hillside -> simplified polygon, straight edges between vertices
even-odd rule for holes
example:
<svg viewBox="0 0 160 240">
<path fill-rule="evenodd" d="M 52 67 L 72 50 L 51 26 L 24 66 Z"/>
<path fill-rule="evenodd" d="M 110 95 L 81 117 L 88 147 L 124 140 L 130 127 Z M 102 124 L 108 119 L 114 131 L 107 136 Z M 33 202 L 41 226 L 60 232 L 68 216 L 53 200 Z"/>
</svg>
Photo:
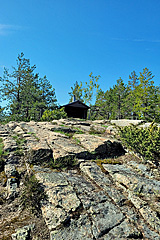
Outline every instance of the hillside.
<svg viewBox="0 0 160 240">
<path fill-rule="evenodd" d="M 0 125 L 0 131 L 1 147 L 3 143 L 3 154 L 1 151 L 0 174 L 0 239 L 6 240 L 27 239 L 39 240 L 43 239 L 60 240 L 64 239 L 71 240 L 83 240 L 134 239 L 160 239 L 160 166 L 151 161 L 144 160 L 125 149 L 121 142 L 115 138 L 116 130 L 113 124 L 128 125 L 132 122 L 128 120 L 118 121 L 83 121 L 77 120 L 62 119 L 51 122 L 10 122 L 5 125 Z M 132 121 L 133 124 L 138 122 Z"/>
</svg>

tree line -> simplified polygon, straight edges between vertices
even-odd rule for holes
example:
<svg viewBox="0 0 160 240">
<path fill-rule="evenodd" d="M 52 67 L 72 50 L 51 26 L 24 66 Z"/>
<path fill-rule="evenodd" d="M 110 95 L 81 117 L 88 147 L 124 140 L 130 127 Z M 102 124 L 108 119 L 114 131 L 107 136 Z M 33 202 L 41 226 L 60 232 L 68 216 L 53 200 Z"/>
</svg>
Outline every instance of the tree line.
<svg viewBox="0 0 160 240">
<path fill-rule="evenodd" d="M 114 86 L 105 92 L 101 90 L 99 91 L 96 99 L 95 108 L 95 118 L 101 118 L 112 119 L 120 119 L 124 118 L 129 119 L 142 119 L 148 121 L 152 121 L 154 118 L 156 122 L 160 121 L 160 87 L 154 85 L 154 82 L 152 72 L 148 68 L 144 68 L 142 72 L 138 76 L 134 70 L 129 77 L 128 84 L 124 84 L 123 79 L 119 78 Z"/>
<path fill-rule="evenodd" d="M 148 68 L 144 68 L 142 72 L 138 76 L 134 70 L 129 76 L 129 80 L 126 85 L 120 77 L 116 82 L 116 84 L 107 91 L 103 91 L 99 86 L 97 82 L 100 76 L 96 76 L 90 75 L 91 78 L 89 83 L 84 83 L 88 86 L 91 86 L 87 88 L 81 83 L 76 82 L 70 94 L 72 96 L 73 94 L 86 103 L 88 99 L 85 98 L 85 94 L 81 94 L 86 91 L 86 95 L 90 97 L 90 101 L 93 97 L 93 90 L 96 90 L 95 94 L 96 98 L 95 103 L 91 105 L 91 119 L 125 119 L 142 119 L 148 121 L 153 121 L 160 122 L 160 86 L 155 86 L 152 73 Z"/>
<path fill-rule="evenodd" d="M 98 83 L 100 76 L 93 76 L 93 73 L 90 74 L 88 82 L 75 82 L 69 93 L 70 98 L 70 102 L 72 101 L 74 94 L 77 100 L 80 100 L 90 106 L 90 119 L 120 119 L 124 118 L 129 119 L 143 119 L 147 121 L 152 121 L 153 119 L 157 122 L 160 122 L 160 86 L 155 86 L 154 81 L 154 76 L 148 68 L 144 68 L 142 72 L 140 72 L 138 76 L 135 71 L 131 72 L 127 85 L 120 77 L 117 81 L 116 84 L 107 91 L 103 91 Z M 36 65 L 30 66 L 30 60 L 25 58 L 23 52 L 17 56 L 17 63 L 16 67 L 13 67 L 11 74 L 8 69 L 4 68 L 4 72 L 2 77 L 0 77 L 0 93 L 1 99 L 7 101 L 6 111 L 0 106 L 0 120 L 3 118 L 15 121 L 28 121 L 33 120 L 38 121 L 48 119 L 51 115 L 53 119 L 55 114 L 56 117 L 65 116 L 64 112 L 59 110 L 59 106 L 56 99 L 55 90 L 50 83 L 46 76 L 41 78 L 38 73 L 35 72 L 36 68 Z"/>
</svg>

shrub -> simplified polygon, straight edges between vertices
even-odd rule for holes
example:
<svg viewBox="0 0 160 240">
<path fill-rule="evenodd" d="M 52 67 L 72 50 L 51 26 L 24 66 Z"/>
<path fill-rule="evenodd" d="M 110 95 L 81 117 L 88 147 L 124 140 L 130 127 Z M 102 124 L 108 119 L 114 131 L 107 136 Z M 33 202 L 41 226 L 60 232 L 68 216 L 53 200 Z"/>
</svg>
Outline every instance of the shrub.
<svg viewBox="0 0 160 240">
<path fill-rule="evenodd" d="M 57 120 L 62 118 L 66 118 L 67 116 L 66 111 L 65 113 L 64 108 L 59 108 L 61 109 L 56 109 L 52 111 L 48 110 L 45 111 L 42 116 L 41 120 L 44 121 L 48 121 Z"/>
<path fill-rule="evenodd" d="M 132 125 L 128 127 L 118 127 L 118 131 L 121 139 L 124 144 L 129 148 L 134 151 L 138 153 L 146 159 L 151 160 L 159 161 L 160 159 L 160 127 L 158 127 L 154 122 L 147 128 L 139 128 L 138 126 Z"/>
</svg>

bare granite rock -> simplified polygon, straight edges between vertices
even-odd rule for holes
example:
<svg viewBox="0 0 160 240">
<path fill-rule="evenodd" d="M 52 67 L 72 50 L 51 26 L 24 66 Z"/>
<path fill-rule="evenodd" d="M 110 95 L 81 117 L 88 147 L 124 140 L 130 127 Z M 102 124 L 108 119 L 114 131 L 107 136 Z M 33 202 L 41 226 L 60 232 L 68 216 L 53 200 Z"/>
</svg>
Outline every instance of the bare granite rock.
<svg viewBox="0 0 160 240">
<path fill-rule="evenodd" d="M 30 239 L 30 234 L 31 232 L 34 228 L 34 224 L 32 224 L 30 225 L 22 227 L 24 228 L 16 229 L 16 233 L 12 234 L 12 239 L 15 240 L 25 240 Z"/>
<path fill-rule="evenodd" d="M 8 153 L 3 157 L 4 164 L 0 174 L 0 238 L 20 239 L 73 240 L 83 240 L 142 239 L 160 239 L 160 186 L 159 167 L 147 162 L 143 162 L 129 153 L 125 154 L 122 144 L 114 138 L 114 126 L 112 125 L 113 121 L 84 121 L 69 119 L 62 119 L 51 122 L 11 122 L 0 127 L 0 137 L 3 139 L 4 149 Z M 36 220 L 32 226 L 32 214 L 27 210 L 22 210 L 19 197 L 20 193 L 24 186 L 25 174 L 34 174 L 41 185 L 41 191 L 45 192 L 47 197 L 41 200 L 40 210 Z M 57 169 L 50 168 L 50 163 L 65 161 L 71 158 L 76 158 L 78 163 L 72 167 Z M 133 121 L 117 121 L 114 123 L 122 126 L 137 123 Z"/>
<path fill-rule="evenodd" d="M 128 239 L 126 238 L 135 239 L 144 239 L 148 234 L 158 236 L 160 236 L 151 229 L 159 230 L 159 221 L 155 211 L 151 210 L 150 206 L 145 202 L 134 196 L 134 191 L 126 192 L 125 190 L 122 194 L 122 189 L 116 185 L 116 180 L 109 175 L 104 174 L 101 170 L 94 162 L 87 161 L 80 164 L 80 168 L 83 174 L 79 175 L 76 171 L 71 170 L 67 173 L 63 172 L 63 173 L 54 172 L 46 173 L 37 172 L 36 175 L 39 180 L 44 186 L 49 197 L 48 202 L 45 202 L 42 208 L 43 217 L 46 219 L 46 223 L 50 230 L 50 239 L 64 239 L 68 236 L 69 239 L 114 239 L 114 237 L 118 239 Z M 144 222 L 140 226 L 139 222 L 140 216 L 143 216 L 145 220 L 151 225 L 150 233 L 148 229 L 142 226 Z M 132 202 L 131 208 L 128 205 L 128 201 Z M 139 215 L 137 215 L 137 211 L 139 211 Z M 108 168 L 111 168 L 110 163 Z M 114 171 L 115 172 L 116 167 L 115 165 Z"/>
</svg>

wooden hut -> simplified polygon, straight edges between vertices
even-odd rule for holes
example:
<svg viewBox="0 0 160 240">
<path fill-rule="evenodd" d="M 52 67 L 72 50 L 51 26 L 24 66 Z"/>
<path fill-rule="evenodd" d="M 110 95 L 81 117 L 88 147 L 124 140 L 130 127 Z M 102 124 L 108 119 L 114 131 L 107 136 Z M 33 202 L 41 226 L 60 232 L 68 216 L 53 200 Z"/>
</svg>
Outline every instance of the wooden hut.
<svg viewBox="0 0 160 240">
<path fill-rule="evenodd" d="M 68 117 L 76 118 L 85 119 L 87 118 L 87 112 L 89 108 L 86 104 L 82 103 L 80 100 L 76 100 L 76 101 L 70 103 L 62 106 L 63 108 L 64 106 L 65 112 L 66 112 Z"/>
</svg>

